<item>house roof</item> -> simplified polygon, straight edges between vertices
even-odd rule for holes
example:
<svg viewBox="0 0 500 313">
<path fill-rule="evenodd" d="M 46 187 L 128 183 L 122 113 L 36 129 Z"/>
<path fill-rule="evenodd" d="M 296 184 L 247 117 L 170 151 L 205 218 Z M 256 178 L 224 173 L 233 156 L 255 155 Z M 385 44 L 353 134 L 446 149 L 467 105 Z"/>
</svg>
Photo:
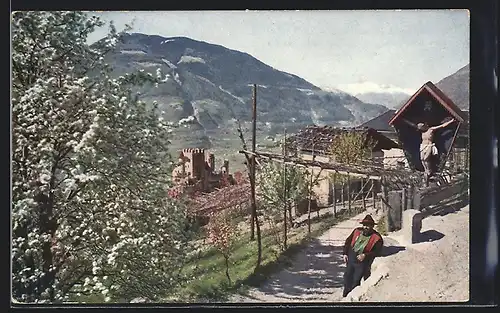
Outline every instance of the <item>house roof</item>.
<svg viewBox="0 0 500 313">
<path fill-rule="evenodd" d="M 463 123 L 467 120 L 464 114 L 458 107 L 455 103 L 430 81 L 428 81 L 400 108 L 388 122 L 392 126 L 394 123 L 407 108 L 412 105 L 417 97 L 422 93 L 427 92 L 440 104 L 455 118 L 460 122 Z"/>
<path fill-rule="evenodd" d="M 393 127 L 389 124 L 390 119 L 393 117 L 397 110 L 391 109 L 372 119 L 360 125 L 359 127 L 364 127 L 371 128 L 378 131 L 390 132 L 394 132 L 395 131 Z"/>
<path fill-rule="evenodd" d="M 304 151 L 312 151 L 314 147 L 314 152 L 325 153 L 328 151 L 336 136 L 346 132 L 351 132 L 353 131 L 362 132 L 368 136 L 366 137 L 376 142 L 376 144 L 372 151 L 386 150 L 399 147 L 397 143 L 382 134 L 373 128 L 362 127 L 350 128 L 338 128 L 330 126 L 320 126 L 312 125 L 302 129 L 296 134 L 290 137 L 289 136 L 289 141 Z"/>
</svg>

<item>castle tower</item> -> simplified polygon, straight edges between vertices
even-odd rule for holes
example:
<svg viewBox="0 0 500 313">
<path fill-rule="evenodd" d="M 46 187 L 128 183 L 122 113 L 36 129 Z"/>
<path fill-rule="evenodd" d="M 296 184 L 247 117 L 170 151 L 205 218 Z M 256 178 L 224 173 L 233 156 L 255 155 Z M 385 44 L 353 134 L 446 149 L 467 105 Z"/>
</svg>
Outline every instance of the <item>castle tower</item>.
<svg viewBox="0 0 500 313">
<path fill-rule="evenodd" d="M 223 167 L 223 171 L 227 174 L 229 174 L 229 162 L 228 160 L 224 160 Z"/>
<path fill-rule="evenodd" d="M 196 179 L 202 179 L 204 175 L 205 169 L 205 149 L 193 148 L 187 148 L 182 151 L 185 157 L 189 159 L 188 163 L 186 167 L 186 174 Z"/>
<path fill-rule="evenodd" d="M 210 153 L 208 156 L 208 158 L 207 162 L 209 165 L 211 169 L 211 171 L 214 171 L 215 167 L 215 157 L 213 153 Z"/>
</svg>

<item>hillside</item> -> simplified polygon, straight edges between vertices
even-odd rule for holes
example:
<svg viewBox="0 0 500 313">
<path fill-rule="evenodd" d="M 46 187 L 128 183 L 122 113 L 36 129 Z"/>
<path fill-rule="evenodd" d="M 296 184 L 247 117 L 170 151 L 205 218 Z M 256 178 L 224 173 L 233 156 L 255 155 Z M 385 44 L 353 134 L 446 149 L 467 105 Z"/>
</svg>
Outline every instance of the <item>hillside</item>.
<svg viewBox="0 0 500 313">
<path fill-rule="evenodd" d="M 283 132 L 284 126 L 290 131 L 294 131 L 308 124 L 355 125 L 365 121 L 387 110 L 385 106 L 365 103 L 341 90 L 324 91 L 299 77 L 270 67 L 246 53 L 228 49 L 222 46 L 182 37 L 166 38 L 159 36 L 134 33 L 125 35 L 117 51 L 108 56 L 107 60 L 115 69 L 116 76 L 135 69 L 155 73 L 159 67 L 163 74 L 169 74 L 170 79 L 157 88 L 149 87 L 141 90 L 143 99 L 159 103 L 165 119 L 175 122 L 193 116 L 192 122 L 183 129 L 176 132 L 173 142 L 175 148 L 193 146 L 222 148 L 231 148 L 237 137 L 235 133 L 236 121 L 240 120 L 245 128 L 249 128 L 251 119 L 252 83 L 258 84 L 257 101 L 258 138 L 272 137 Z"/>
<path fill-rule="evenodd" d="M 468 64 L 453 74 L 439 81 L 436 85 L 439 88 L 462 110 L 469 110 L 469 95 L 470 73 L 470 65 Z"/>
</svg>

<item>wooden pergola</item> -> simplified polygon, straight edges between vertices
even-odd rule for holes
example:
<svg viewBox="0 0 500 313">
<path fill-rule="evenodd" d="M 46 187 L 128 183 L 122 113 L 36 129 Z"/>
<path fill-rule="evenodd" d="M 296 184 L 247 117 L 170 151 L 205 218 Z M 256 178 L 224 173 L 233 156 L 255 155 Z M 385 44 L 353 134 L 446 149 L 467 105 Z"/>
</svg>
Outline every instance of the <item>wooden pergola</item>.
<svg viewBox="0 0 500 313">
<path fill-rule="evenodd" d="M 241 150 L 240 153 L 255 157 L 260 159 L 264 159 L 275 162 L 283 163 L 289 165 L 315 169 L 320 169 L 329 171 L 344 175 L 371 180 L 378 180 L 376 181 L 388 180 L 395 181 L 412 178 L 415 176 L 415 172 L 405 169 L 392 169 L 384 168 L 383 165 L 379 165 L 374 162 L 370 163 L 354 164 L 344 164 L 331 162 L 327 162 L 315 160 L 307 160 L 293 156 L 287 156 L 279 154 L 267 152 L 253 152 L 245 150 Z"/>
</svg>

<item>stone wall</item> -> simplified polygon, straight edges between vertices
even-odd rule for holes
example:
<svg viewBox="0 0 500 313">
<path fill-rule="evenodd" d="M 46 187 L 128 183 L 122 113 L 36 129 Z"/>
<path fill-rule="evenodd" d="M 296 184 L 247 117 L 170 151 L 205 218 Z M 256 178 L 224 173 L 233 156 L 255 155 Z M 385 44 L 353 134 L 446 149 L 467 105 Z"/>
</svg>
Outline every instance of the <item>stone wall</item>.
<svg viewBox="0 0 500 313">
<path fill-rule="evenodd" d="M 438 204 L 442 201 L 447 199 L 455 195 L 466 191 L 468 187 L 468 181 L 462 178 L 463 179 L 457 179 L 453 181 L 449 184 L 442 186 L 437 186 L 419 190 L 415 196 L 418 197 L 416 206 L 418 205 L 418 209 L 421 211 L 425 211 L 430 207 Z"/>
<path fill-rule="evenodd" d="M 431 214 L 434 210 L 439 209 L 440 205 L 447 200 L 455 196 L 464 195 L 468 192 L 468 182 L 464 177 L 460 177 L 453 180 L 448 184 L 440 186 L 431 187 L 420 189 L 405 189 L 397 191 L 390 191 L 388 194 L 387 205 L 385 209 L 387 225 L 387 231 L 396 231 L 402 229 L 411 239 L 415 232 L 415 227 L 418 228 L 419 221 L 427 214 Z"/>
</svg>

